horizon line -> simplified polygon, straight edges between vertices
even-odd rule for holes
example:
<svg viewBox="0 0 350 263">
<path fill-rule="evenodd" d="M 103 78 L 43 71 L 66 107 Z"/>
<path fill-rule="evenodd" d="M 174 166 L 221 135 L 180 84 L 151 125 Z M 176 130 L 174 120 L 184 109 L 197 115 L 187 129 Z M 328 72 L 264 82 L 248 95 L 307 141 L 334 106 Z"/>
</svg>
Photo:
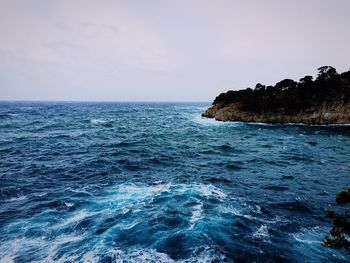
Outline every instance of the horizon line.
<svg viewBox="0 0 350 263">
<path fill-rule="evenodd" d="M 138 100 L 43 100 L 23 99 L 0 99 L 0 102 L 29 102 L 58 103 L 60 102 L 65 103 L 212 103 L 212 101 L 176 101 L 158 100 L 160 101 L 152 100 L 144 100 L 146 101 Z"/>
</svg>

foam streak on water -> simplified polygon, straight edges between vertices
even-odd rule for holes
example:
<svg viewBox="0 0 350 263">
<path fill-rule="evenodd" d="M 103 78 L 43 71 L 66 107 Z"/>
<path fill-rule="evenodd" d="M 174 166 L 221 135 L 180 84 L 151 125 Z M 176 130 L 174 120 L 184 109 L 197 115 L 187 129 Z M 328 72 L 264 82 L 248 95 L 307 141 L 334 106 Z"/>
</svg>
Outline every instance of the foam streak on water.
<svg viewBox="0 0 350 263">
<path fill-rule="evenodd" d="M 332 225 L 326 217 L 326 210 L 334 201 L 335 192 L 350 185 L 350 126 L 265 125 L 253 123 L 225 123 L 199 117 L 208 104 L 120 103 L 9 103 L 1 102 L 0 107 L 0 262 L 238 262 L 346 262 L 350 256 L 349 252 L 342 250 L 332 250 L 322 246 L 322 239 Z"/>
</svg>

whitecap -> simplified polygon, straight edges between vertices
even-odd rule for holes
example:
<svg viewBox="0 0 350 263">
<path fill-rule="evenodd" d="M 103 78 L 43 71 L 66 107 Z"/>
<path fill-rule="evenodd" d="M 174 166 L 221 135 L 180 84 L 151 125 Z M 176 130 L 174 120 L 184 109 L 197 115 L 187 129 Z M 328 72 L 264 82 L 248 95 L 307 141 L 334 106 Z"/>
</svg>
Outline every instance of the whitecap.
<svg viewBox="0 0 350 263">
<path fill-rule="evenodd" d="M 212 185 L 211 184 L 207 185 L 202 184 L 200 185 L 195 186 L 195 190 L 196 188 L 202 195 L 203 196 L 208 198 L 211 197 L 215 197 L 221 200 L 225 199 L 227 196 L 223 191 Z"/>
<path fill-rule="evenodd" d="M 85 254 L 84 254 L 83 258 L 83 262 L 86 263 L 98 263 L 99 261 L 99 257 L 95 255 L 94 254 L 94 253 L 90 251 L 91 252 L 89 252 Z"/>
<path fill-rule="evenodd" d="M 224 254 L 220 251 L 219 250 L 212 247 L 206 246 L 204 247 L 200 246 L 202 247 L 197 247 L 189 259 L 185 259 L 178 262 L 186 263 L 190 263 L 199 262 L 203 263 L 218 262 L 224 262 L 226 258 Z"/>
<path fill-rule="evenodd" d="M 53 243 L 57 246 L 60 245 L 73 242 L 80 241 L 85 237 L 82 235 L 63 235 L 56 238 Z"/>
<path fill-rule="evenodd" d="M 127 184 L 122 184 L 118 186 L 116 190 L 112 188 L 109 192 L 111 195 L 111 197 L 115 196 L 116 200 L 123 201 L 138 201 L 161 194 L 161 193 L 170 191 L 171 184 L 170 183 L 166 184 L 145 185 Z"/>
<path fill-rule="evenodd" d="M 261 207 L 259 205 L 255 205 L 253 209 L 253 212 L 259 214 L 261 214 Z"/>
<path fill-rule="evenodd" d="M 232 214 L 239 217 L 243 217 L 247 219 L 254 219 L 256 218 L 248 214 L 244 213 L 244 209 L 243 208 L 239 209 L 238 207 L 228 206 L 220 206 L 219 209 L 220 212 L 227 214 Z"/>
<path fill-rule="evenodd" d="M 253 233 L 253 237 L 256 238 L 261 239 L 267 241 L 269 241 L 269 237 L 268 228 L 266 225 L 262 225 Z"/>
<path fill-rule="evenodd" d="M 203 117 L 197 114 L 192 117 L 194 121 L 198 124 L 208 126 L 226 125 L 229 125 L 234 127 L 243 126 L 244 124 L 244 122 L 236 121 L 226 121 L 228 122 L 223 121 L 219 121 L 214 118 Z"/>
<path fill-rule="evenodd" d="M 15 197 L 9 198 L 11 199 L 6 200 L 6 202 L 11 202 L 22 201 L 27 199 L 27 196 L 21 195 L 22 196 Z"/>
<path fill-rule="evenodd" d="M 190 220 L 191 226 L 190 228 L 194 228 L 193 227 L 195 223 L 196 222 L 202 219 L 204 217 L 202 216 L 203 210 L 203 204 L 201 203 L 194 205 L 193 208 Z"/>
<path fill-rule="evenodd" d="M 218 121 L 213 118 L 204 117 L 196 115 L 195 114 L 194 121 L 197 123 L 203 125 L 221 125 L 225 122 L 222 122 Z"/>
<path fill-rule="evenodd" d="M 44 193 L 46 192 L 42 193 L 34 193 L 33 195 L 37 197 L 41 197 L 46 195 L 49 193 Z"/>
<path fill-rule="evenodd" d="M 14 262 L 14 257 L 4 256 L 6 257 L 0 258 L 0 263 L 14 263 L 15 261 Z"/>
<path fill-rule="evenodd" d="M 34 262 L 38 263 L 59 262 L 77 262 L 77 257 L 62 255 L 62 257 L 58 258 L 57 257 L 58 250 L 60 246 L 65 244 L 80 241 L 85 237 L 82 235 L 71 234 L 69 235 L 63 235 L 56 237 L 48 242 L 45 238 L 41 237 L 37 238 L 20 238 L 9 240 L 0 244 L 0 263 L 10 263 L 12 259 L 22 253 L 26 253 L 26 249 L 27 250 L 35 249 L 38 253 L 44 253 L 45 258 L 38 260 L 34 260 L 30 262 Z"/>
<path fill-rule="evenodd" d="M 141 250 L 136 250 L 130 253 L 129 254 L 127 258 L 128 260 L 136 262 L 174 262 L 167 254 L 158 252 L 157 251 L 152 249 L 146 250 L 145 250 L 139 249 Z"/>
<path fill-rule="evenodd" d="M 265 126 L 269 126 L 278 125 L 278 123 L 274 124 L 270 123 L 258 122 L 247 122 L 247 124 L 252 125 Z"/>
<path fill-rule="evenodd" d="M 96 118 L 92 118 L 91 120 L 90 118 L 90 122 L 93 124 L 103 124 L 108 122 L 108 120 Z"/>
<path fill-rule="evenodd" d="M 132 221 L 131 223 L 122 225 L 120 228 L 120 229 L 127 230 L 131 229 L 140 223 L 136 220 Z"/>
<path fill-rule="evenodd" d="M 68 207 L 70 207 L 74 206 L 74 203 L 66 202 L 63 203 Z"/>
<path fill-rule="evenodd" d="M 16 113 L 8 113 L 7 112 L 8 116 L 12 117 L 16 117 L 20 115 Z"/>
<path fill-rule="evenodd" d="M 316 227 L 308 228 L 304 228 L 299 231 L 299 232 L 292 234 L 293 237 L 296 241 L 307 244 L 312 244 L 316 243 L 317 244 L 321 244 L 323 239 L 323 237 L 325 234 L 317 225 Z"/>
<path fill-rule="evenodd" d="M 170 258 L 167 254 L 158 252 L 153 249 L 141 249 L 134 248 L 127 251 L 124 251 L 118 248 L 114 248 L 103 254 L 113 258 L 113 262 L 119 262 L 117 263 L 128 262 L 136 262 L 140 263 L 149 262 L 170 263 L 175 261 Z M 101 253 L 98 248 L 94 250 L 86 253 L 83 257 L 83 263 L 92 263 L 101 261 L 103 259 L 100 257 Z"/>
<path fill-rule="evenodd" d="M 82 210 L 72 216 L 67 219 L 63 220 L 63 222 L 55 225 L 55 228 L 59 229 L 60 228 L 67 226 L 73 223 L 76 223 L 88 217 L 96 214 L 96 212 L 92 213 L 93 212 L 89 212 Z"/>
</svg>

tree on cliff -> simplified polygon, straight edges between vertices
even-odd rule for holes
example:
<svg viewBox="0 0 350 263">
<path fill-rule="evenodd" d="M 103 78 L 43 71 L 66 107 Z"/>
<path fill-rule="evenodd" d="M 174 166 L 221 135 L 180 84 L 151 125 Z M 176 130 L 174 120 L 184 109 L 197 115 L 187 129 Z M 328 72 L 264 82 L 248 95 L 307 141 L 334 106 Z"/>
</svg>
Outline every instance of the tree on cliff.
<svg viewBox="0 0 350 263">
<path fill-rule="evenodd" d="M 337 75 L 339 75 L 338 74 L 335 68 L 330 66 L 322 66 L 317 69 L 318 71 L 318 76 L 316 80 L 328 80 Z"/>
<path fill-rule="evenodd" d="M 261 84 L 262 83 L 257 83 L 259 84 L 256 84 L 254 91 L 260 91 L 265 90 L 266 86 Z"/>
<path fill-rule="evenodd" d="M 313 82 L 313 78 L 312 76 L 308 76 L 308 75 L 300 79 L 298 85 L 301 86 L 299 85 L 304 86 L 311 86 L 311 85 Z"/>
<path fill-rule="evenodd" d="M 298 83 L 291 79 L 285 79 L 281 81 L 277 83 L 276 82 L 275 88 L 277 88 L 277 89 L 282 91 L 285 90 L 292 88 L 295 88 L 297 84 Z"/>
</svg>

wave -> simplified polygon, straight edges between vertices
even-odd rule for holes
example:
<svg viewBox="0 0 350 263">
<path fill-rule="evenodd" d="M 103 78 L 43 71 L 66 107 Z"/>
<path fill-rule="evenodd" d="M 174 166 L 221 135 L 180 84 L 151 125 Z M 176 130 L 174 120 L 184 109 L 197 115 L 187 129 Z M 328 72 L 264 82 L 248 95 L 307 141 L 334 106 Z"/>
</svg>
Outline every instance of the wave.
<svg viewBox="0 0 350 263">
<path fill-rule="evenodd" d="M 197 115 L 194 116 L 194 120 L 197 124 L 206 125 L 220 125 L 224 124 L 224 122 L 216 121 L 215 119 L 211 118 L 202 117 Z"/>
<path fill-rule="evenodd" d="M 144 263 L 148 262 L 167 263 L 176 263 L 174 262 L 182 263 L 199 262 L 204 263 L 225 261 L 225 256 L 221 252 L 213 248 L 206 246 L 204 247 L 197 247 L 194 252 L 189 259 L 185 259 L 175 260 L 165 253 L 160 252 L 154 249 L 133 248 L 127 250 L 119 248 L 110 249 L 106 254 L 102 254 L 95 250 L 84 254 L 83 259 L 84 262 L 95 263 L 103 261 L 122 262 L 135 262 Z"/>
<path fill-rule="evenodd" d="M 266 225 L 262 225 L 252 234 L 253 238 L 261 239 L 262 240 L 267 242 L 271 242 L 269 237 L 270 237 L 268 230 L 268 226 Z"/>
<path fill-rule="evenodd" d="M 6 200 L 6 202 L 13 202 L 26 200 L 28 197 L 24 195 L 20 195 L 22 196 L 14 197 L 9 198 L 11 199 Z"/>
<path fill-rule="evenodd" d="M 94 118 L 93 118 L 89 120 L 91 124 L 96 125 L 101 125 L 105 127 L 112 127 L 113 125 L 113 121 L 110 119 Z"/>
<path fill-rule="evenodd" d="M 159 216 L 157 210 L 152 209 L 144 214 L 142 207 L 152 206 L 157 203 L 157 199 L 166 198 L 167 203 L 180 198 L 185 202 L 189 199 L 196 201 L 192 205 L 187 206 L 189 231 L 194 230 L 195 225 L 205 217 L 203 203 L 204 199 L 214 199 L 221 202 L 227 197 L 226 193 L 213 185 L 195 184 L 173 184 L 160 181 L 150 185 L 138 184 L 120 184 L 106 190 L 104 195 L 95 197 L 89 201 L 90 205 L 80 210 L 71 212 L 66 216 L 57 216 L 57 211 L 52 210 L 35 216 L 20 223 L 21 227 L 25 232 L 21 234 L 22 238 L 9 239 L 0 245 L 0 258 L 15 261 L 17 256 L 34 250 L 40 253 L 42 259 L 33 259 L 32 262 L 64 262 L 68 260 L 79 261 L 99 262 L 104 259 L 105 252 L 94 251 L 83 254 L 74 252 L 73 248 L 82 242 L 87 242 L 95 229 L 95 233 L 109 238 L 117 233 L 131 233 L 137 229 L 144 229 L 144 223 L 132 216 L 143 213 L 147 223 L 147 217 Z M 137 250 L 119 251 L 109 251 L 110 258 L 145 262 L 153 261 L 160 262 L 168 262 L 172 260 L 166 253 L 161 253 L 151 249 L 141 248 Z M 207 251 L 193 257 L 192 260 L 212 260 L 211 252 Z M 48 233 L 38 238 L 31 238 L 27 235 L 28 231 L 38 231 L 40 227 L 40 233 Z M 18 228 L 18 223 L 9 224 L 7 229 Z M 95 242 L 89 245 L 93 247 L 98 246 Z M 68 202 L 64 202 L 68 207 L 73 205 Z M 103 251 L 107 248 L 102 246 Z M 62 254 L 63 249 L 67 251 Z"/>
<path fill-rule="evenodd" d="M 218 121 L 213 118 L 211 118 L 203 117 L 197 114 L 196 114 L 192 116 L 192 119 L 198 124 L 208 126 L 219 126 L 223 125 L 235 127 L 244 126 L 244 123 L 242 122 L 236 121 L 238 122 L 228 122 Z"/>
<path fill-rule="evenodd" d="M 104 119 L 92 118 L 94 119 L 90 119 L 90 122 L 93 124 L 103 124 L 108 122 L 108 120 Z"/>
</svg>

